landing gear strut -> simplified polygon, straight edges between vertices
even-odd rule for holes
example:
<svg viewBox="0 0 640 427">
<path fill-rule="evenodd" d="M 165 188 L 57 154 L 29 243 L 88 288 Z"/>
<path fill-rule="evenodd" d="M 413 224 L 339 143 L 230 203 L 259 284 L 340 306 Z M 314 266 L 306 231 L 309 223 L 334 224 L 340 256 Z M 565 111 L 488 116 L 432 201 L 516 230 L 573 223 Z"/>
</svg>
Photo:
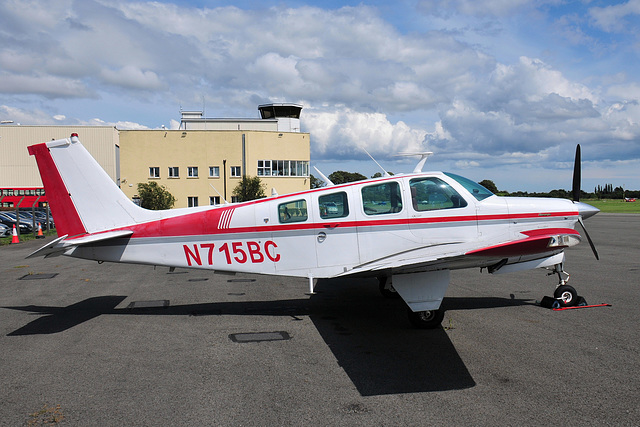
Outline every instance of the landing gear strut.
<svg viewBox="0 0 640 427">
<path fill-rule="evenodd" d="M 567 307 L 576 306 L 578 303 L 579 297 L 576 290 L 571 286 L 567 285 L 570 275 L 563 270 L 563 264 L 556 264 L 553 271 L 548 275 L 554 274 L 558 274 L 559 283 L 554 293 L 554 299 L 559 303 L 561 307 Z"/>
<path fill-rule="evenodd" d="M 379 290 L 383 297 L 390 299 L 396 299 L 400 297 L 400 296 L 394 288 L 393 289 L 392 280 L 390 276 L 379 276 L 378 278 L 379 286 Z"/>
</svg>

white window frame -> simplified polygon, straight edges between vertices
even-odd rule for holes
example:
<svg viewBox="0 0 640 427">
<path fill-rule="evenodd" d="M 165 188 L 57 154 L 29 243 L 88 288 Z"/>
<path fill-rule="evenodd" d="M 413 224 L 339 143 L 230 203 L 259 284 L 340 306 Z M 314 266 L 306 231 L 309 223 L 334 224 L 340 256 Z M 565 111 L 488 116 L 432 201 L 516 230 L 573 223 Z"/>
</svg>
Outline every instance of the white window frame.
<svg viewBox="0 0 640 427">
<path fill-rule="evenodd" d="M 210 196 L 209 199 L 210 205 L 220 205 L 221 203 L 220 196 Z"/>
<path fill-rule="evenodd" d="M 169 167 L 168 170 L 168 178 L 179 178 L 179 167 Z"/>
<path fill-rule="evenodd" d="M 230 176 L 233 177 L 242 177 L 241 166 L 231 166 L 230 169 Z"/>
<path fill-rule="evenodd" d="M 188 196 L 188 207 L 198 207 L 198 196 Z"/>
<path fill-rule="evenodd" d="M 160 168 L 158 167 L 149 167 L 149 178 L 160 178 Z"/>
<path fill-rule="evenodd" d="M 188 166 L 187 169 L 187 173 L 188 173 L 187 177 L 190 178 L 198 178 L 198 167 L 196 166 Z"/>
<path fill-rule="evenodd" d="M 209 166 L 209 178 L 219 178 L 220 176 L 219 170 L 219 166 Z"/>
</svg>

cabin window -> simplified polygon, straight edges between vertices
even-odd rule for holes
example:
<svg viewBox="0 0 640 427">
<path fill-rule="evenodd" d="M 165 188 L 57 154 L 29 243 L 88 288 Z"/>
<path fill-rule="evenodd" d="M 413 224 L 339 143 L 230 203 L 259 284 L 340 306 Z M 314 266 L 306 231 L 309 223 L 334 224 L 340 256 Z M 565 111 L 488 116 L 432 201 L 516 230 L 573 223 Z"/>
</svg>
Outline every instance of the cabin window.
<svg viewBox="0 0 640 427">
<path fill-rule="evenodd" d="M 320 216 L 323 219 L 328 219 L 345 217 L 349 215 L 349 211 L 347 195 L 344 191 L 336 193 L 320 196 L 318 199 L 319 204 Z"/>
<path fill-rule="evenodd" d="M 417 211 L 427 211 L 444 209 L 459 208 L 467 206 L 467 202 L 448 184 L 439 178 L 433 177 L 427 177 L 423 178 L 410 179 L 410 184 L 413 208 Z"/>
<path fill-rule="evenodd" d="M 302 222 L 308 220 L 307 205 L 306 200 L 302 199 L 284 203 L 278 205 L 278 214 L 280 223 Z"/>
<path fill-rule="evenodd" d="M 402 196 L 399 184 L 394 181 L 363 187 L 361 191 L 363 207 L 365 214 L 370 215 L 375 215 L 396 213 L 402 211 Z"/>
</svg>

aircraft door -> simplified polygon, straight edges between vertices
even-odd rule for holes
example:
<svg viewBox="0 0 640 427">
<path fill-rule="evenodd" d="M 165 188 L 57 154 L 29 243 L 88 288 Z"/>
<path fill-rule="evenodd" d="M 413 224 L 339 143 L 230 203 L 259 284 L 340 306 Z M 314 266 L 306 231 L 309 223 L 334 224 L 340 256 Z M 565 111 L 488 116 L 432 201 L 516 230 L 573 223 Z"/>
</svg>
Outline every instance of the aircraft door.
<svg viewBox="0 0 640 427">
<path fill-rule="evenodd" d="M 451 185 L 439 177 L 432 176 L 409 179 L 409 184 L 411 195 L 411 212 L 409 216 L 409 225 L 412 235 L 419 239 L 420 243 L 427 245 L 453 245 L 476 239 L 478 234 L 478 230 L 475 203 L 468 201 Z"/>
<path fill-rule="evenodd" d="M 337 270 L 333 274 L 344 271 L 344 268 L 352 268 L 360 262 L 358 243 L 358 238 L 352 200 L 352 188 L 345 188 L 334 192 L 322 192 L 313 198 L 315 222 L 321 226 L 316 229 L 316 248 L 318 267 L 333 267 Z"/>
</svg>

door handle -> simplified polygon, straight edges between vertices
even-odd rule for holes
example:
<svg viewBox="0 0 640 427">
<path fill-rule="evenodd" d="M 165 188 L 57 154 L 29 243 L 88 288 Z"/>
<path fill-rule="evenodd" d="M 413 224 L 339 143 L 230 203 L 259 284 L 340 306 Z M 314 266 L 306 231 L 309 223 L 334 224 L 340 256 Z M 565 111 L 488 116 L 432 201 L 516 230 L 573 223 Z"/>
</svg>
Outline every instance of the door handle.
<svg viewBox="0 0 640 427">
<path fill-rule="evenodd" d="M 319 232 L 317 238 L 318 243 L 322 243 L 326 238 L 327 236 L 325 232 Z"/>
</svg>

